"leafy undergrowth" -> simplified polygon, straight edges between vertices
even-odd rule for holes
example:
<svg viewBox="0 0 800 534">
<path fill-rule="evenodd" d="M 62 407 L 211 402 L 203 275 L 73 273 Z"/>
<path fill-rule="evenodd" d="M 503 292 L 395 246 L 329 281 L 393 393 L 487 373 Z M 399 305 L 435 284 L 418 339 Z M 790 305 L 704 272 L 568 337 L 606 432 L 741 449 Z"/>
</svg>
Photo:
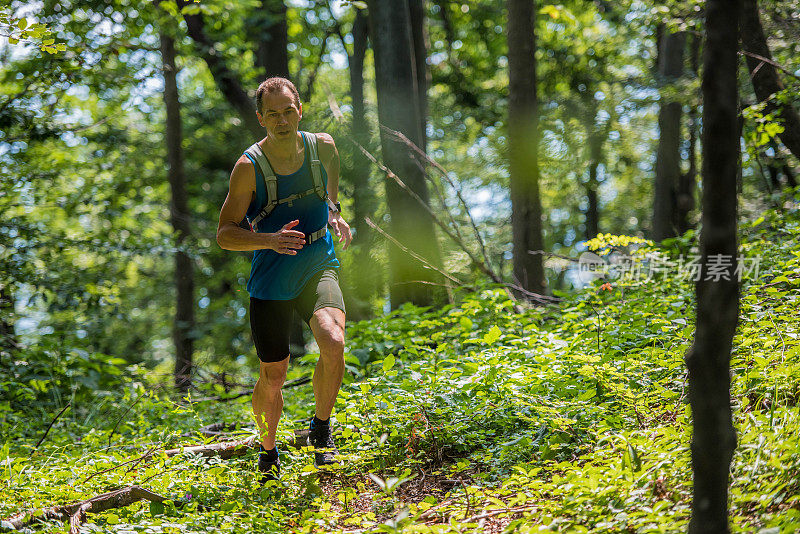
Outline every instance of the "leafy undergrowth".
<svg viewBox="0 0 800 534">
<path fill-rule="evenodd" d="M 676 532 L 686 530 L 691 502 L 690 423 L 683 358 L 693 338 L 693 283 L 670 271 L 649 280 L 612 281 L 566 297 L 559 305 L 516 313 L 503 290 L 491 288 L 461 297 L 458 304 L 431 311 L 407 306 L 382 318 L 348 326 L 347 378 L 335 410 L 338 443 L 346 462 L 328 474 L 314 470 L 309 450 L 282 448 L 282 482 L 260 486 L 254 469 L 255 453 L 228 460 L 186 454 L 168 457 L 160 451 L 177 445 L 202 442 L 196 430 L 211 423 L 248 421 L 249 397 L 227 402 L 198 401 L 175 403 L 152 391 L 139 370 L 126 371 L 104 417 L 65 417 L 56 423 L 41 447 L 32 448 L 51 419 L 39 416 L 24 429 L 19 404 L 8 403 L 5 418 L 8 433 L 1 453 L 0 518 L 34 508 L 85 499 L 112 489 L 137 484 L 171 499 L 163 504 L 140 503 L 88 516 L 85 532 Z M 759 275 L 743 281 L 740 320 L 731 361 L 735 425 L 739 441 L 731 472 L 730 508 L 734 532 L 780 533 L 800 530 L 800 317 L 796 311 L 800 303 L 800 216 L 796 209 L 769 213 L 742 228 L 742 255 L 761 258 Z M 286 415 L 281 422 L 279 439 L 288 444 L 310 414 L 311 390 L 307 385 L 286 390 Z M 295 362 L 289 378 L 311 374 L 314 354 Z M 690 235 L 660 252 L 676 259 L 692 245 Z M 33 526 L 36 532 L 65 531 L 64 523 L 53 521 Z"/>
</svg>

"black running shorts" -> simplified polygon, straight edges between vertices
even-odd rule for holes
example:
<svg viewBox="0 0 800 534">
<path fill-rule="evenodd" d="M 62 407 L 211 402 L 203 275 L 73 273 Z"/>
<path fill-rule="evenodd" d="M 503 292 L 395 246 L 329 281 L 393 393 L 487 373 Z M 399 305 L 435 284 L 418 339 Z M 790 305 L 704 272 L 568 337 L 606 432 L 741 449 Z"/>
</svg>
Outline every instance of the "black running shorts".
<svg viewBox="0 0 800 534">
<path fill-rule="evenodd" d="M 344 301 L 338 282 L 338 275 L 336 269 L 327 269 L 314 275 L 304 287 L 299 296 L 291 300 L 264 300 L 253 297 L 250 298 L 250 316 L 251 332 L 259 359 L 263 362 L 268 363 L 281 361 L 289 356 L 289 340 L 294 310 L 308 324 L 314 314 L 319 308 L 332 307 L 345 311 Z"/>
</svg>

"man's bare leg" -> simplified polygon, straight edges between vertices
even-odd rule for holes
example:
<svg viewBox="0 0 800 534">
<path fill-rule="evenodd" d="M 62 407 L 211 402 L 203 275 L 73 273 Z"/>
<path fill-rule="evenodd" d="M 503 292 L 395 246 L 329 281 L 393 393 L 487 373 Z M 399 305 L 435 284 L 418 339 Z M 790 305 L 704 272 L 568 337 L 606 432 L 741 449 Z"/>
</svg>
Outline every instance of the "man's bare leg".
<svg viewBox="0 0 800 534">
<path fill-rule="evenodd" d="M 341 309 L 330 307 L 320 308 L 315 312 L 310 322 L 311 329 L 320 350 L 320 356 L 313 375 L 313 388 L 315 399 L 315 414 L 318 419 L 323 420 L 329 419 L 341 385 L 344 371 L 345 314 Z"/>
<path fill-rule="evenodd" d="M 259 429 L 259 433 L 264 450 L 272 450 L 276 445 L 276 435 L 278 423 L 283 409 L 283 398 L 281 389 L 285 381 L 289 363 L 288 354 L 285 359 L 278 362 L 270 363 L 260 362 L 260 371 L 259 378 L 255 386 L 252 399 L 253 412 Z"/>
</svg>

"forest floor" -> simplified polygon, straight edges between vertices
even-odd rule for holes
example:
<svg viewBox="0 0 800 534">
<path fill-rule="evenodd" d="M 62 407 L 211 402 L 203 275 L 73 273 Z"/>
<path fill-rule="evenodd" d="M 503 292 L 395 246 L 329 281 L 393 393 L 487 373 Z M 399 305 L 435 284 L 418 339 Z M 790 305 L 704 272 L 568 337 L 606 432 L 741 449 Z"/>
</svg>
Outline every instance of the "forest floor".
<svg viewBox="0 0 800 534">
<path fill-rule="evenodd" d="M 11 363 L 2 388 L 20 393 L 0 406 L 5 438 L 0 444 L 0 518 L 79 501 L 136 484 L 166 501 L 138 500 L 126 506 L 77 514 L 75 528 L 83 532 L 678 532 L 686 530 L 691 505 L 690 420 L 684 359 L 693 337 L 694 288 L 679 266 L 692 249 L 691 235 L 657 249 L 646 245 L 631 255 L 660 254 L 674 266 L 637 279 L 600 281 L 554 305 L 517 312 L 503 290 L 491 288 L 459 295 L 457 304 L 428 310 L 406 306 L 382 318 L 348 325 L 347 379 L 336 405 L 334 427 L 344 463 L 329 473 L 314 469 L 310 450 L 289 446 L 313 413 L 310 383 L 285 389 L 285 415 L 279 428 L 283 479 L 261 486 L 255 469 L 256 451 L 249 448 L 230 458 L 164 451 L 183 446 L 253 437 L 248 395 L 226 401 L 203 398 L 233 396 L 218 382 L 185 399 L 171 400 L 145 372 L 89 355 L 63 355 L 58 366 L 34 368 L 37 355 Z M 739 441 L 731 469 L 730 512 L 734 532 L 788 533 L 800 530 L 800 278 L 800 214 L 796 202 L 741 225 L 741 255 L 761 263 L 742 281 L 740 320 L 731 361 L 734 422 Z M 116 368 L 117 382 L 99 382 L 92 395 L 70 396 L 70 384 L 93 369 L 99 378 Z M 68 521 L 64 517 L 28 522 L 32 532 L 63 532 Z M 601 254 L 615 248 L 630 252 L 636 243 L 608 236 L 591 244 Z M 317 356 L 312 353 L 293 362 L 289 379 L 309 377 Z M 51 399 L 48 417 L 30 414 L 31 399 Z M 33 447 L 69 399 L 74 403 L 54 424 L 40 446 Z M 224 422 L 226 431 L 212 438 L 199 431 Z M 48 383 L 62 388 L 55 398 Z"/>
</svg>

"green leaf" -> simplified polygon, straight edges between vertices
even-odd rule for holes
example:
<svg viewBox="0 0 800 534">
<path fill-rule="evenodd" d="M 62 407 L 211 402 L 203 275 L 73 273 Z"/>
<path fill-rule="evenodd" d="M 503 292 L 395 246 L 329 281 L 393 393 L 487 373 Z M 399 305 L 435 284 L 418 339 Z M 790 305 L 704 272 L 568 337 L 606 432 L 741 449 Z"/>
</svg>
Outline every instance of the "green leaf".
<svg viewBox="0 0 800 534">
<path fill-rule="evenodd" d="M 483 341 L 489 345 L 494 344 L 498 340 L 502 333 L 502 332 L 495 324 L 483 337 Z"/>
<path fill-rule="evenodd" d="M 543 7 L 538 11 L 542 14 L 546 14 L 549 15 L 551 19 L 557 19 L 559 16 L 559 11 L 557 7 L 552 5 L 548 5 Z"/>
<path fill-rule="evenodd" d="M 151 516 L 155 516 L 163 514 L 165 510 L 163 503 L 155 501 L 151 501 L 149 504 L 149 509 Z"/>
<path fill-rule="evenodd" d="M 28 25 L 27 21 L 24 17 L 17 22 L 17 25 L 20 30 L 24 30 Z"/>
<path fill-rule="evenodd" d="M 628 441 L 627 446 L 627 451 L 631 461 L 631 467 L 634 472 L 638 472 L 642 467 L 641 460 L 635 448 Z"/>
<path fill-rule="evenodd" d="M 395 364 L 395 359 L 394 355 L 389 354 L 383 361 L 383 369 L 384 373 L 388 372 L 391 368 L 392 369 Z"/>
</svg>

